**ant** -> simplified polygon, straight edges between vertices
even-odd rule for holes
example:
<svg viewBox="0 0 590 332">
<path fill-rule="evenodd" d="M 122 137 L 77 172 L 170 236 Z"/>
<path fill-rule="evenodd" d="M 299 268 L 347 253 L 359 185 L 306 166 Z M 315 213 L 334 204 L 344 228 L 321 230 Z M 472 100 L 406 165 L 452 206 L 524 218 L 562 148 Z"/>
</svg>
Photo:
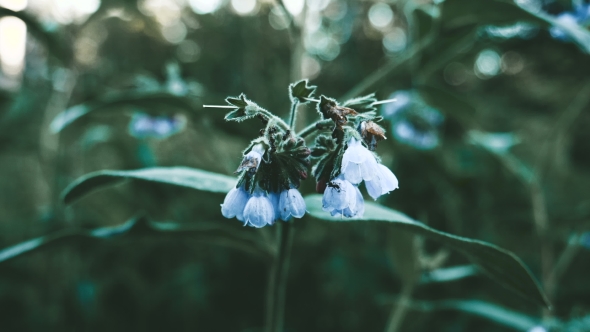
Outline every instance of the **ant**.
<svg viewBox="0 0 590 332">
<path fill-rule="evenodd" d="M 328 182 L 327 185 L 327 187 L 335 188 L 339 193 L 342 190 L 339 185 L 333 182 Z"/>
</svg>

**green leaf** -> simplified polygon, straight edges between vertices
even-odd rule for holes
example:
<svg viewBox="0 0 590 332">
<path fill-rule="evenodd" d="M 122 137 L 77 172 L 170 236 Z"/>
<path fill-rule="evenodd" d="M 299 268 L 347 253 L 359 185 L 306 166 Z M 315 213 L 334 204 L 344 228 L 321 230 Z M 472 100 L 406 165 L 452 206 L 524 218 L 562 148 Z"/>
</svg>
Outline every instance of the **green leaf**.
<svg viewBox="0 0 590 332">
<path fill-rule="evenodd" d="M 540 324 L 540 319 L 523 314 L 501 306 L 486 302 L 477 300 L 445 300 L 443 301 L 412 301 L 409 305 L 412 309 L 429 312 L 443 310 L 456 310 L 468 313 L 482 317 L 507 327 L 512 328 L 518 331 L 527 331 Z"/>
<path fill-rule="evenodd" d="M 94 172 L 83 176 L 68 186 L 62 194 L 62 198 L 65 204 L 69 204 L 87 194 L 104 186 L 116 184 L 129 179 L 147 181 L 167 184 L 186 187 L 204 191 L 219 193 L 226 193 L 235 186 L 237 179 L 233 177 L 201 170 L 184 167 L 156 167 L 143 169 L 126 171 L 106 170 Z"/>
<path fill-rule="evenodd" d="M 365 215 L 361 218 L 345 218 L 333 217 L 328 213 L 322 210 L 322 195 L 310 195 L 305 198 L 307 209 L 312 216 L 320 219 L 337 222 L 348 222 L 369 221 L 386 222 L 399 229 L 421 235 L 440 242 L 456 250 L 464 255 L 496 281 L 516 293 L 538 304 L 549 307 L 550 305 L 544 293 L 528 269 L 518 257 L 511 252 L 491 244 L 482 241 L 461 237 L 433 229 L 397 211 L 369 202 L 365 202 Z"/>
<path fill-rule="evenodd" d="M 341 105 L 346 107 L 351 108 L 360 113 L 365 112 L 374 111 L 378 109 L 372 104 L 377 101 L 374 93 L 368 95 L 348 100 Z"/>
<path fill-rule="evenodd" d="M 460 266 L 456 266 L 444 268 L 441 268 L 426 272 L 422 276 L 420 282 L 424 284 L 431 283 L 447 282 L 454 281 L 477 275 L 478 271 L 476 267 L 472 265 L 462 265 Z"/>
<path fill-rule="evenodd" d="M 167 107 L 159 107 L 159 109 L 173 109 L 171 110 L 184 109 L 190 112 L 195 108 L 187 97 L 164 91 L 160 92 L 153 92 L 134 91 L 132 92 L 118 93 L 98 100 L 76 105 L 71 107 L 57 115 L 50 124 L 50 129 L 53 133 L 57 133 L 61 131 L 66 127 L 82 117 L 92 112 L 103 110 L 103 111 L 110 110 L 123 105 L 133 105 L 148 108 L 164 105 Z"/>
<path fill-rule="evenodd" d="M 298 102 L 304 104 L 310 101 L 304 98 L 311 98 L 318 86 L 308 85 L 309 81 L 306 79 L 290 84 L 289 87 L 290 98 L 293 103 Z"/>
<path fill-rule="evenodd" d="M 98 228 L 92 230 L 77 228 L 66 229 L 47 235 L 29 240 L 0 250 L 0 263 L 4 262 L 19 256 L 57 245 L 73 244 L 82 242 L 86 243 L 90 240 L 100 240 L 113 239 L 121 237 L 132 238 L 159 237 L 171 236 L 175 238 L 184 237 L 196 240 L 200 243 L 211 243 L 244 250 L 253 254 L 267 258 L 273 256 L 273 251 L 254 234 L 241 231 L 236 231 L 225 226 L 208 223 L 189 223 L 153 222 L 143 218 L 134 218 L 127 222 L 117 226 Z"/>
</svg>

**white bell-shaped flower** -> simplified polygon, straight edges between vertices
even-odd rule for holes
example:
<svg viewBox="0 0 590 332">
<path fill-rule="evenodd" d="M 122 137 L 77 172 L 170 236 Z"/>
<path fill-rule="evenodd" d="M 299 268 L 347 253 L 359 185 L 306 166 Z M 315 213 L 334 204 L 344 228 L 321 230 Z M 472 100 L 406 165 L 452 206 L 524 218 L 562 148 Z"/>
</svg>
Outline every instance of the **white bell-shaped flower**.
<svg viewBox="0 0 590 332">
<path fill-rule="evenodd" d="M 242 222 L 244 219 L 243 215 L 245 207 L 250 197 L 249 193 L 242 187 L 234 188 L 228 192 L 221 207 L 222 215 L 226 218 L 231 218 L 235 217 Z"/>
<path fill-rule="evenodd" d="M 253 195 L 249 199 L 245 207 L 243 216 L 244 220 L 244 225 L 249 225 L 254 227 L 259 228 L 263 227 L 269 224 L 273 224 L 275 219 L 275 208 L 270 198 L 258 188 Z"/>
<path fill-rule="evenodd" d="M 353 184 L 358 184 L 363 181 L 370 181 L 375 177 L 378 164 L 373 153 L 363 146 L 360 141 L 353 137 L 349 140 L 347 148 L 343 155 L 341 167 L 341 171 L 347 181 Z"/>
<path fill-rule="evenodd" d="M 376 176 L 370 181 L 365 181 L 365 185 L 369 194 L 372 198 L 376 200 L 380 196 L 390 192 L 398 188 L 398 181 L 394 174 L 385 166 L 378 163 Z"/>
<path fill-rule="evenodd" d="M 323 196 L 323 210 L 329 212 L 334 216 L 339 214 L 348 217 L 353 217 L 359 215 L 359 212 L 364 212 L 364 202 L 361 194 L 357 187 L 353 185 L 350 181 L 346 180 L 342 173 L 338 177 L 329 182 Z"/>
<path fill-rule="evenodd" d="M 286 221 L 292 216 L 295 218 L 299 218 L 303 217 L 306 211 L 306 207 L 305 202 L 300 192 L 296 189 L 289 189 L 281 192 L 278 207 L 279 205 L 280 216 L 282 220 Z"/>
</svg>

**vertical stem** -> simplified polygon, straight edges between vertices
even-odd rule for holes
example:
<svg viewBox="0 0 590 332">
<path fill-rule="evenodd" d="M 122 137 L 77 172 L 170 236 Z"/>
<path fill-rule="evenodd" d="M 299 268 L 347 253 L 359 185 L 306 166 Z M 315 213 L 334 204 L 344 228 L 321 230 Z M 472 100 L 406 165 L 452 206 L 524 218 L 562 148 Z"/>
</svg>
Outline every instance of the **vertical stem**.
<svg viewBox="0 0 590 332">
<path fill-rule="evenodd" d="M 296 119 L 298 103 L 298 101 L 294 101 L 291 108 L 289 122 L 288 122 L 290 126 L 291 131 L 293 132 L 295 131 Z"/>
<path fill-rule="evenodd" d="M 385 332 L 397 332 L 400 328 L 407 312 L 409 306 L 408 305 L 411 299 L 411 297 L 414 288 L 413 284 L 405 284 L 402 289 L 402 292 L 399 301 L 393 305 L 391 312 L 389 316 L 389 320 Z"/>
<path fill-rule="evenodd" d="M 286 287 L 291 247 L 293 239 L 293 225 L 291 221 L 283 223 L 277 222 L 278 242 L 278 252 L 270 271 L 270 278 L 267 296 L 266 321 L 266 332 L 280 332 L 283 330 L 284 312 L 286 293 Z"/>
</svg>

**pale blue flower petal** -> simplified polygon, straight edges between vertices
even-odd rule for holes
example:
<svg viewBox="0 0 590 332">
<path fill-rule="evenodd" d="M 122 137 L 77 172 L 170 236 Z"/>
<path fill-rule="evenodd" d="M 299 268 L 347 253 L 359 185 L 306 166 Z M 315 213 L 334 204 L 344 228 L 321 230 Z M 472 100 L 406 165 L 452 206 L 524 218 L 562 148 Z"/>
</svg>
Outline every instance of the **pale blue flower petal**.
<svg viewBox="0 0 590 332">
<path fill-rule="evenodd" d="M 238 220 L 243 221 L 243 213 L 246 205 L 248 201 L 250 195 L 241 187 L 239 188 L 234 188 L 225 196 L 224 202 L 221 206 L 222 210 L 222 215 L 227 218 L 231 218 L 236 217 Z"/>
<path fill-rule="evenodd" d="M 247 225 L 254 226 L 252 227 L 260 228 L 273 223 L 275 218 L 275 213 L 273 205 L 271 199 L 268 197 L 259 193 L 251 197 L 248 201 L 245 207 L 244 212 L 244 219 Z"/>
<path fill-rule="evenodd" d="M 347 180 L 354 184 L 359 184 L 362 180 L 369 181 L 375 176 L 377 169 L 377 163 L 374 155 L 355 138 L 351 138 L 342 159 L 341 170 Z"/>
<path fill-rule="evenodd" d="M 301 218 L 305 213 L 306 206 L 303 198 L 300 193 L 297 189 L 290 189 L 282 192 L 280 196 L 279 206 L 281 219 L 286 221 L 292 216 L 295 218 Z"/>
</svg>

